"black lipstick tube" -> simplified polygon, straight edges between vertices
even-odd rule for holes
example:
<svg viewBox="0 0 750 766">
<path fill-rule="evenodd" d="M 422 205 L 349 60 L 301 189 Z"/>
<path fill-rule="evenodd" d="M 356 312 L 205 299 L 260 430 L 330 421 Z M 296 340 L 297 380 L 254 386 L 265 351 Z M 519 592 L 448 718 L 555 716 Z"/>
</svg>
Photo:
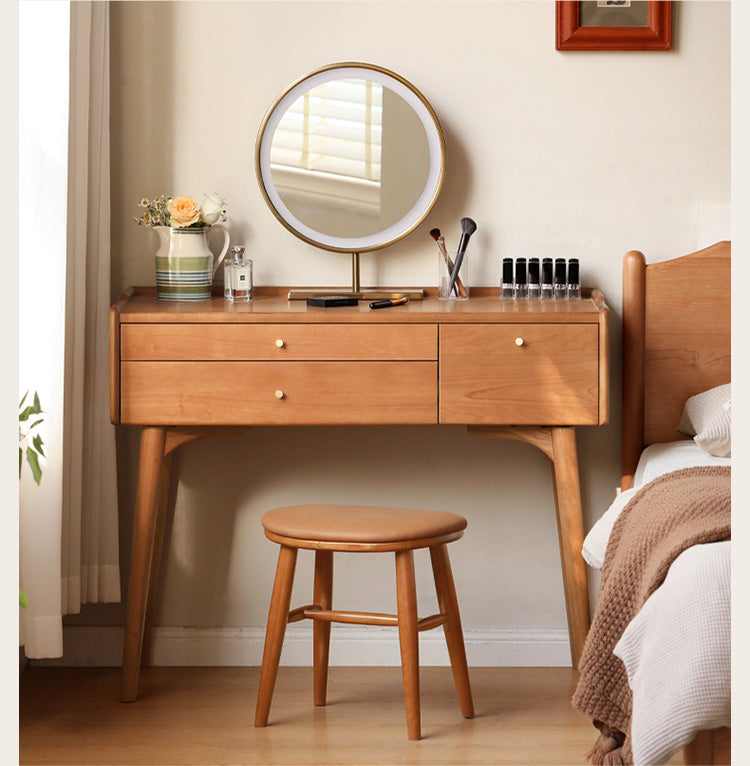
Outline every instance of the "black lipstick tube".
<svg viewBox="0 0 750 766">
<path fill-rule="evenodd" d="M 509 257 L 503 258 L 500 297 L 502 299 L 513 299 L 514 294 L 513 260 Z"/>
<path fill-rule="evenodd" d="M 566 299 L 567 293 L 566 262 L 564 258 L 555 258 L 555 264 L 553 288 L 553 297 L 556 299 Z"/>
<path fill-rule="evenodd" d="M 528 291 L 526 265 L 526 258 L 517 258 L 515 264 L 515 288 L 514 297 L 517 299 L 524 299 L 528 298 Z"/>
<path fill-rule="evenodd" d="M 581 299 L 581 289 L 579 273 L 579 262 L 577 258 L 571 258 L 568 262 L 567 285 L 567 299 Z"/>
<path fill-rule="evenodd" d="M 540 264 L 538 258 L 530 258 L 528 262 L 528 297 L 531 299 L 539 298 L 541 293 L 540 278 Z"/>
<path fill-rule="evenodd" d="M 552 258 L 543 258 L 542 263 L 541 292 L 541 298 L 545 299 L 545 298 L 549 299 L 553 297 L 553 265 Z"/>
</svg>

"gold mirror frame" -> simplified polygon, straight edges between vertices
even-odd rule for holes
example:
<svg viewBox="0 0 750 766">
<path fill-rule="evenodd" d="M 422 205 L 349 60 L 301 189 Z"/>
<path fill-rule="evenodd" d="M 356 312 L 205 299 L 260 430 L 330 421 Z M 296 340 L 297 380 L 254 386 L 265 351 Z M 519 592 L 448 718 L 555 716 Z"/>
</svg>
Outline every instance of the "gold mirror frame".
<svg viewBox="0 0 750 766">
<path fill-rule="evenodd" d="M 260 126 L 255 143 L 255 163 L 256 175 L 261 192 L 272 213 L 287 230 L 307 243 L 329 251 L 352 254 L 352 290 L 338 293 L 368 297 L 380 297 L 380 292 L 362 292 L 359 283 L 359 254 L 384 248 L 407 236 L 426 218 L 438 197 L 444 179 L 446 155 L 444 134 L 436 114 L 423 94 L 403 77 L 385 68 L 370 64 L 355 62 L 343 62 L 323 66 L 295 80 L 278 96 L 268 110 Z M 430 158 L 428 176 L 422 193 L 410 210 L 400 219 L 382 231 L 361 237 L 336 237 L 313 230 L 297 219 L 286 206 L 275 188 L 270 170 L 270 148 L 275 130 L 281 117 L 291 103 L 313 87 L 333 79 L 370 79 L 396 92 L 414 109 L 425 130 Z M 382 293 L 383 297 L 408 295 L 413 298 L 422 298 L 423 291 L 393 290 Z M 315 289 L 291 292 L 289 297 L 299 299 L 321 293 Z"/>
</svg>

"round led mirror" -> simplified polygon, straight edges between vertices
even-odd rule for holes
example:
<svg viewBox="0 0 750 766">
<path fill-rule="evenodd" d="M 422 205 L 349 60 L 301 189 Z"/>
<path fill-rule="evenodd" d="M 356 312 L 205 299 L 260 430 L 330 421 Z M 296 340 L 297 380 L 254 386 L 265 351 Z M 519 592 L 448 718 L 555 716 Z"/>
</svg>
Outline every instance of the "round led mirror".
<svg viewBox="0 0 750 766">
<path fill-rule="evenodd" d="M 293 82 L 272 105 L 261 124 L 256 143 L 256 172 L 262 193 L 275 216 L 287 229 L 305 241 L 329 251 L 358 253 L 382 248 L 406 236 L 424 219 L 437 198 L 443 179 L 445 163 L 445 142 L 438 118 L 422 94 L 399 75 L 374 65 L 353 62 L 325 66 Z"/>
</svg>

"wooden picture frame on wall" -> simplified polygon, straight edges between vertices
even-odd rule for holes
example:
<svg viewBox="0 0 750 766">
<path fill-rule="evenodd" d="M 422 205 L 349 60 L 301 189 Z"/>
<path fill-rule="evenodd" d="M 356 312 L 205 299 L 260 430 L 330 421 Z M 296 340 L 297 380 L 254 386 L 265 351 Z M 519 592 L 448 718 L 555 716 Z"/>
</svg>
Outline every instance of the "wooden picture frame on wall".
<svg viewBox="0 0 750 766">
<path fill-rule="evenodd" d="M 672 0 L 650 0 L 646 3 L 635 0 L 592 0 L 587 3 L 557 0 L 556 5 L 556 50 L 618 51 L 625 50 L 672 50 Z M 616 9 L 620 19 L 632 12 L 633 18 L 628 20 L 630 25 L 608 25 L 598 26 L 586 23 L 583 17 L 591 11 L 581 6 L 593 6 L 595 11 Z M 635 15 L 644 11 L 643 5 L 648 5 L 647 21 L 645 25 L 636 20 Z"/>
</svg>

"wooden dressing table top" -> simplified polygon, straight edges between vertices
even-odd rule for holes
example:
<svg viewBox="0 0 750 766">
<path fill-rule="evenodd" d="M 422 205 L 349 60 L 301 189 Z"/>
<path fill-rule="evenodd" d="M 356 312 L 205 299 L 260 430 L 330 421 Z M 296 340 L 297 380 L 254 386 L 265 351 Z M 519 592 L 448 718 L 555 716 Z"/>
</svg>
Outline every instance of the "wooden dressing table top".
<svg viewBox="0 0 750 766">
<path fill-rule="evenodd" d="M 424 300 L 413 300 L 404 305 L 377 310 L 369 309 L 369 300 L 361 300 L 357 306 L 330 307 L 308 307 L 304 300 L 287 301 L 288 287 L 255 287 L 253 301 L 242 304 L 232 304 L 224 300 L 223 294 L 215 294 L 209 301 L 175 302 L 159 300 L 154 287 L 130 287 L 115 305 L 120 322 L 181 322 L 202 323 L 267 322 L 344 323 L 374 322 L 379 323 L 444 322 L 555 322 L 586 323 L 595 322 L 607 311 L 601 291 L 584 288 L 582 299 L 569 301 L 541 300 L 499 300 L 497 288 L 472 288 L 469 300 L 455 301 L 438 300 L 434 289 L 427 288 Z M 336 288 L 331 288 L 331 295 L 337 294 Z"/>
</svg>

